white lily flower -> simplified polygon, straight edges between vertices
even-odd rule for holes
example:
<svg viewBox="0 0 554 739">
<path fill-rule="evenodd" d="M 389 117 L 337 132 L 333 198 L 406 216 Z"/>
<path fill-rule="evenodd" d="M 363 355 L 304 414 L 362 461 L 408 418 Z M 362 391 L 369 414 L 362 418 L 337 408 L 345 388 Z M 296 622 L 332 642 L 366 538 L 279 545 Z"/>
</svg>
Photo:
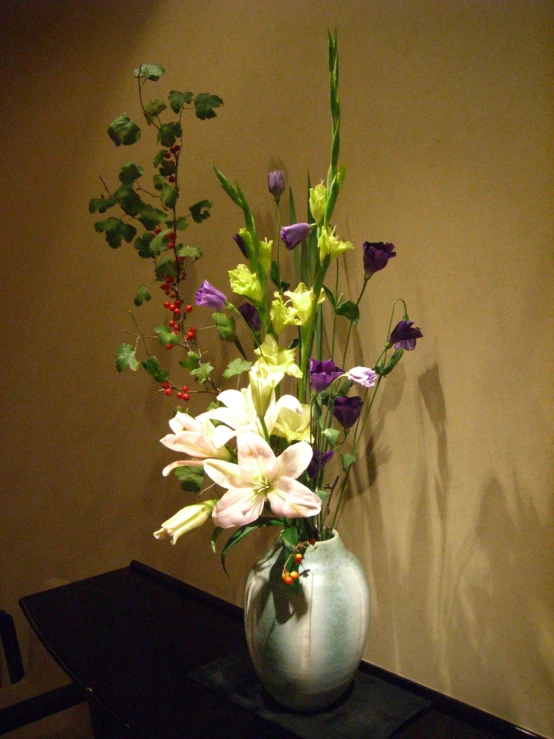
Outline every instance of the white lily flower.
<svg viewBox="0 0 554 739">
<path fill-rule="evenodd" d="M 178 538 L 183 534 L 193 529 L 202 525 L 210 516 L 217 502 L 217 498 L 200 503 L 188 506 L 180 510 L 172 517 L 163 523 L 160 529 L 154 533 L 155 538 L 160 539 L 171 539 L 171 543 L 175 544 Z"/>
<path fill-rule="evenodd" d="M 163 475 L 167 476 L 175 467 L 186 465 L 202 465 L 199 461 L 208 458 L 230 459 L 231 456 L 225 445 L 234 435 L 232 431 L 225 426 L 214 427 L 209 413 L 204 413 L 195 418 L 185 413 L 179 412 L 170 420 L 169 425 L 175 433 L 167 435 L 159 441 L 171 450 L 190 455 L 193 459 L 173 463 L 164 468 Z"/>
<path fill-rule="evenodd" d="M 216 525 L 226 528 L 248 524 L 259 518 L 262 513 L 266 498 L 276 515 L 291 518 L 307 517 L 318 514 L 321 508 L 320 498 L 296 479 L 308 466 L 312 458 L 312 448 L 307 442 L 301 441 L 289 447 L 277 458 L 269 445 L 256 433 L 244 432 L 237 437 L 238 464 L 212 459 L 205 461 L 205 472 L 214 482 L 227 490 L 215 507 L 212 516 Z"/>
</svg>

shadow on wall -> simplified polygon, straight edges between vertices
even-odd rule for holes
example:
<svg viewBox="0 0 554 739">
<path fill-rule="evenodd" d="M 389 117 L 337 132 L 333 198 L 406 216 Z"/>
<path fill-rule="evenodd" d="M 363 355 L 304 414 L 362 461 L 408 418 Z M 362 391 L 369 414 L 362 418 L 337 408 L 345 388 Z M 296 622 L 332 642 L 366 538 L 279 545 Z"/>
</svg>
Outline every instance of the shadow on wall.
<svg viewBox="0 0 554 739">
<path fill-rule="evenodd" d="M 435 433 L 435 460 L 429 452 L 421 466 L 410 498 L 413 515 L 410 521 L 410 544 L 400 549 L 387 535 L 375 465 L 369 456 L 369 482 L 371 486 L 368 519 L 375 600 L 370 635 L 371 659 L 422 684 L 431 684 L 440 690 L 517 722 L 517 712 L 526 707 L 520 722 L 528 727 L 534 717 L 544 725 L 545 717 L 554 727 L 554 706 L 551 699 L 554 689 L 554 584 L 551 577 L 554 546 L 553 510 L 541 518 L 532 500 L 532 491 L 522 490 L 515 472 L 509 489 L 501 484 L 498 474 L 491 471 L 480 490 L 466 492 L 472 508 L 477 510 L 476 518 L 462 530 L 451 528 L 449 510 L 455 503 L 448 449 L 446 404 L 436 363 L 418 378 L 421 398 Z M 384 419 L 380 420 L 370 440 L 370 448 L 379 435 Z M 521 665 L 518 671 L 505 672 L 505 663 Z"/>
</svg>

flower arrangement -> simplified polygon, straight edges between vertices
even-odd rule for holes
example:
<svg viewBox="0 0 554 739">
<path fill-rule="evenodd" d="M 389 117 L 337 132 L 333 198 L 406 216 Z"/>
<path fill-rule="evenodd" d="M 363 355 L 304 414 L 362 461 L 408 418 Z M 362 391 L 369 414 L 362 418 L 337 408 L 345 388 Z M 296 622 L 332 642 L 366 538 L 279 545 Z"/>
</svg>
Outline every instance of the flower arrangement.
<svg viewBox="0 0 554 739">
<path fill-rule="evenodd" d="M 183 329 L 183 317 L 155 329 L 160 343 L 170 349 L 179 344 L 185 355 L 180 364 L 200 386 L 196 391 L 172 382 L 151 354 L 141 364 L 160 384 L 164 393 L 188 401 L 191 392 L 210 392 L 216 398 L 196 417 L 181 406 L 169 423 L 172 432 L 160 440 L 167 448 L 186 456 L 164 467 L 163 475 L 176 474 L 184 490 L 198 495 L 197 501 L 174 514 L 154 535 L 175 543 L 180 536 L 212 519 L 212 548 L 224 530 L 233 529 L 221 553 L 223 568 L 228 551 L 249 534 L 262 527 L 278 526 L 287 557 L 282 579 L 294 588 L 299 586 L 299 568 L 307 548 L 331 537 L 344 499 L 348 477 L 381 383 L 423 335 L 410 319 L 403 299 L 394 302 L 384 345 L 372 366 L 345 368 L 351 334 L 360 320 L 360 305 L 369 283 L 397 255 L 393 244 L 364 242 L 359 263 L 365 275 L 357 300 L 346 299 L 338 290 L 340 269 L 348 269 L 353 243 L 341 239 L 331 218 L 347 172 L 339 164 L 341 112 L 338 91 L 339 63 L 336 31 L 329 34 L 328 53 L 332 131 L 330 163 L 326 181 L 309 187 L 306 222 L 298 222 L 292 189 L 289 196 L 290 225 L 281 226 L 282 197 L 286 190 L 283 171 L 269 171 L 267 185 L 275 205 L 277 232 L 274 242 L 260 235 L 244 192 L 214 166 L 215 174 L 223 190 L 242 211 L 245 225 L 233 237 L 244 259 L 229 274 L 229 284 L 225 292 L 204 279 L 196 293 L 194 304 L 212 309 L 214 326 L 221 340 L 235 343 L 238 354 L 223 371 L 224 380 L 236 378 L 237 388 L 221 389 L 213 379 L 213 368 L 200 347 L 196 329 Z M 168 309 L 181 315 L 182 258 L 196 257 L 189 248 L 175 245 L 175 235 L 181 221 L 174 215 L 166 220 L 166 212 L 176 201 L 167 199 L 167 161 L 175 161 L 174 175 L 178 168 L 178 155 L 156 157 L 155 167 L 160 165 L 162 214 L 143 226 L 157 226 L 135 242 L 139 255 L 154 258 L 157 278 L 171 297 Z M 118 368 L 137 369 L 136 346 L 126 345 L 119 351 Z M 236 333 L 236 321 L 243 322 L 252 345 L 245 350 Z M 392 327 L 399 303 L 403 308 L 402 318 Z M 142 105 L 145 118 L 150 107 Z M 227 296 L 233 293 L 238 306 Z M 194 307 L 187 303 L 184 314 Z"/>
</svg>

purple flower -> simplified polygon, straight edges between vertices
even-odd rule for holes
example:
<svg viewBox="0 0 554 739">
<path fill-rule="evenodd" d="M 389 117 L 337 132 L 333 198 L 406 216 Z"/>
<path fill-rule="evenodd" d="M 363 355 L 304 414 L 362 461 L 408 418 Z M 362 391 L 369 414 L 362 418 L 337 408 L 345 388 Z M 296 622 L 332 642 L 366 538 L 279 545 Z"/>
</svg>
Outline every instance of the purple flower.
<svg viewBox="0 0 554 739">
<path fill-rule="evenodd" d="M 393 244 L 389 243 L 378 242 L 374 243 L 370 242 L 364 242 L 363 247 L 363 259 L 365 275 L 366 279 L 371 277 L 375 273 L 385 268 L 390 258 L 396 256 L 395 248 Z"/>
<path fill-rule="evenodd" d="M 277 170 L 268 172 L 268 187 L 270 192 L 274 197 L 277 202 L 279 202 L 280 196 L 284 192 L 285 186 L 285 181 L 284 172 L 280 170 Z"/>
<path fill-rule="evenodd" d="M 424 337 L 419 327 L 413 327 L 413 321 L 401 320 L 394 328 L 389 338 L 389 345 L 394 344 L 396 350 L 405 349 L 409 351 L 415 349 L 416 343 L 416 339 Z"/>
<path fill-rule="evenodd" d="M 244 303 L 237 308 L 252 331 L 256 332 L 261 330 L 261 323 L 259 314 L 257 310 L 254 306 L 249 303 Z"/>
<path fill-rule="evenodd" d="M 225 295 L 206 280 L 204 280 L 197 291 L 195 297 L 196 305 L 209 307 L 219 311 L 223 310 L 227 304 L 227 300 Z"/>
<path fill-rule="evenodd" d="M 312 229 L 312 225 L 305 223 L 299 223 L 283 227 L 280 232 L 281 239 L 284 243 L 287 249 L 291 250 L 295 247 L 309 235 Z"/>
<path fill-rule="evenodd" d="M 320 471 L 332 457 L 334 453 L 331 449 L 323 453 L 318 449 L 314 448 L 312 459 L 307 468 L 308 476 L 313 479 L 313 478 L 317 477 Z"/>
<path fill-rule="evenodd" d="M 244 242 L 240 235 L 238 233 L 233 236 L 233 239 L 241 251 L 244 257 L 248 259 L 248 256 Z"/>
<path fill-rule="evenodd" d="M 336 366 L 333 360 L 321 361 L 310 359 L 310 383 L 312 387 L 316 392 L 320 392 L 324 390 L 338 377 L 344 374 L 344 370 Z"/>
<path fill-rule="evenodd" d="M 351 428 L 356 422 L 360 414 L 363 403 L 362 398 L 355 396 L 351 397 L 336 397 L 334 404 L 333 414 L 340 424 L 347 430 Z"/>
<path fill-rule="evenodd" d="M 357 385 L 367 388 L 374 386 L 378 378 L 378 374 L 370 368 L 359 366 L 351 369 L 348 374 L 348 380 Z"/>
</svg>

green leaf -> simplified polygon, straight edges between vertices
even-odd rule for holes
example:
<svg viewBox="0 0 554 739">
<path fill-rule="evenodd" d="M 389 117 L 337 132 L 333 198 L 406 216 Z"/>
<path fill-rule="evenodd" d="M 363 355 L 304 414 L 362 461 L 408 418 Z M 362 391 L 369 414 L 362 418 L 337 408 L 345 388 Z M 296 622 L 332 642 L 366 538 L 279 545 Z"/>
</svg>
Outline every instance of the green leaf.
<svg viewBox="0 0 554 739">
<path fill-rule="evenodd" d="M 135 347 L 127 343 L 123 343 L 118 349 L 116 360 L 116 365 L 118 372 L 121 372 L 128 367 L 135 372 L 140 365 L 136 359 L 136 352 Z"/>
<path fill-rule="evenodd" d="M 180 124 L 175 122 L 170 122 L 161 125 L 157 135 L 157 139 L 160 144 L 165 147 L 170 147 L 174 145 L 177 139 L 182 138 L 182 128 Z"/>
<path fill-rule="evenodd" d="M 139 67 L 133 71 L 136 78 L 144 78 L 152 81 L 156 81 L 165 73 L 165 69 L 159 65 L 150 63 L 141 63 Z"/>
<path fill-rule="evenodd" d="M 183 93 L 175 90 L 171 90 L 168 97 L 171 108 L 175 113 L 179 113 L 184 105 L 191 105 L 193 98 L 193 93 L 189 91 Z"/>
<path fill-rule="evenodd" d="M 276 287 L 279 288 L 280 286 L 280 275 L 279 268 L 276 262 L 272 260 L 270 270 L 270 278 Z"/>
<path fill-rule="evenodd" d="M 182 216 L 176 219 L 176 230 L 180 230 L 183 231 L 187 229 L 188 227 L 188 219 L 186 216 Z"/>
<path fill-rule="evenodd" d="M 144 204 L 141 198 L 131 185 L 126 184 L 122 184 L 114 194 L 116 200 L 127 215 L 135 217 Z"/>
<path fill-rule="evenodd" d="M 190 371 L 196 370 L 200 365 L 200 356 L 195 352 L 189 351 L 186 358 L 179 361 L 179 364 L 184 368 Z"/>
<path fill-rule="evenodd" d="M 147 203 L 143 203 L 140 208 L 137 214 L 139 220 L 146 229 L 154 229 L 164 221 L 166 213 L 154 207 Z"/>
<path fill-rule="evenodd" d="M 223 101 L 219 96 L 206 93 L 199 93 L 194 99 L 194 103 L 196 110 L 196 115 L 200 120 L 210 119 L 217 116 L 213 109 L 223 105 Z"/>
<path fill-rule="evenodd" d="M 261 518 L 254 522 L 241 527 L 234 532 L 225 545 L 222 551 L 221 556 L 222 567 L 227 575 L 228 575 L 225 563 L 226 557 L 230 549 L 252 532 L 260 528 L 270 526 L 278 526 L 283 525 L 283 519 L 267 518 Z"/>
<path fill-rule="evenodd" d="M 157 334 L 159 343 L 164 346 L 170 343 L 173 345 L 177 344 L 179 340 L 179 336 L 177 336 L 170 331 L 168 327 L 163 324 L 154 329 L 155 333 Z"/>
<path fill-rule="evenodd" d="M 143 283 L 138 288 L 134 299 L 134 303 L 137 307 L 142 305 L 144 301 L 150 301 L 151 297 L 152 297 L 147 288 Z"/>
<path fill-rule="evenodd" d="M 123 240 L 129 243 L 136 236 L 137 229 L 129 224 L 124 223 L 121 219 L 111 217 L 103 221 L 99 221 L 95 223 L 95 230 L 101 233 L 105 233 L 106 240 L 112 248 L 117 248 L 121 246 Z"/>
<path fill-rule="evenodd" d="M 161 174 L 154 174 L 153 177 L 153 181 L 154 187 L 156 190 L 161 191 L 162 190 L 165 179 Z"/>
<path fill-rule="evenodd" d="M 285 548 L 288 552 L 292 552 L 298 544 L 299 540 L 298 534 L 298 530 L 295 526 L 284 528 L 284 530 L 281 533 L 281 537 Z"/>
<path fill-rule="evenodd" d="M 210 216 L 210 208 L 212 207 L 212 203 L 207 200 L 202 200 L 189 207 L 189 210 L 193 219 L 196 223 L 200 223 L 209 218 Z"/>
<path fill-rule="evenodd" d="M 203 467 L 187 466 L 181 466 L 174 469 L 175 475 L 180 482 L 183 490 L 187 492 L 199 492 L 202 488 L 204 476 L 203 473 Z"/>
<path fill-rule="evenodd" d="M 144 107 L 144 112 L 146 121 L 150 125 L 163 111 L 167 109 L 167 105 L 163 101 L 158 99 L 154 99 L 147 103 Z"/>
<path fill-rule="evenodd" d="M 332 450 L 335 446 L 337 441 L 340 434 L 339 430 L 331 428 L 325 428 L 322 433 L 329 443 Z"/>
<path fill-rule="evenodd" d="M 195 377 L 200 384 L 204 384 L 208 380 L 210 375 L 214 368 L 210 362 L 206 362 L 199 366 L 195 369 L 190 371 L 190 374 Z"/>
<path fill-rule="evenodd" d="M 111 196 L 107 199 L 102 195 L 98 198 L 92 198 L 89 203 L 89 212 L 92 214 L 98 212 L 101 214 L 105 213 L 106 210 L 111 207 L 117 202 L 115 197 Z"/>
<path fill-rule="evenodd" d="M 175 174 L 176 170 L 176 164 L 174 160 L 164 158 L 160 164 L 159 168 L 159 172 L 161 173 L 163 177 L 168 177 L 171 175 Z"/>
<path fill-rule="evenodd" d="M 110 124 L 107 133 L 116 146 L 125 145 L 131 145 L 136 143 L 141 137 L 141 131 L 138 125 L 132 121 L 126 113 L 122 113 Z"/>
<path fill-rule="evenodd" d="M 166 208 L 170 209 L 174 207 L 177 201 L 178 197 L 178 193 L 177 189 L 168 183 L 164 183 L 162 187 L 161 195 L 161 199 L 162 203 Z"/>
<path fill-rule="evenodd" d="M 252 362 L 238 358 L 236 358 L 229 363 L 227 367 L 223 373 L 223 378 L 228 379 L 234 376 L 239 375 L 250 370 L 252 366 Z"/>
<path fill-rule="evenodd" d="M 395 351 L 391 359 L 387 364 L 384 369 L 380 374 L 387 376 L 394 368 L 398 363 L 402 357 L 404 351 L 403 349 L 395 350 Z"/>
<path fill-rule="evenodd" d="M 152 356 L 142 362 L 142 365 L 146 372 L 154 378 L 157 382 L 162 383 L 166 380 L 169 374 L 169 371 L 160 367 L 158 360 L 155 356 Z"/>
<path fill-rule="evenodd" d="M 198 259 L 202 257 L 203 255 L 202 251 L 198 247 L 192 246 L 181 246 L 177 251 L 178 255 L 187 258 L 191 258 Z"/>
<path fill-rule="evenodd" d="M 153 258 L 155 255 L 155 251 L 151 249 L 150 245 L 155 235 L 151 232 L 145 232 L 142 236 L 135 239 L 134 247 L 138 252 L 139 256 L 143 258 Z"/>
<path fill-rule="evenodd" d="M 336 302 L 334 294 L 331 290 L 324 285 L 323 284 L 323 289 L 326 295 L 326 296 L 330 303 L 334 310 L 336 307 Z"/>
<path fill-rule="evenodd" d="M 350 321 L 354 323 L 358 322 L 360 316 L 358 306 L 352 301 L 346 301 L 335 307 L 335 313 L 342 316 L 346 317 Z"/>
<path fill-rule="evenodd" d="M 124 184 L 131 184 L 144 174 L 144 169 L 143 167 L 132 162 L 130 162 L 122 166 L 119 176 L 120 181 Z"/>
<path fill-rule="evenodd" d="M 173 277 L 177 276 L 177 268 L 175 263 L 171 257 L 162 257 L 159 261 L 156 267 L 155 271 L 157 280 L 161 281 L 166 275 Z"/>
<path fill-rule="evenodd" d="M 214 553 L 216 553 L 216 542 L 219 537 L 224 530 L 226 529 L 221 528 L 223 527 L 215 526 L 212 534 L 211 541 L 211 546 Z"/>
<path fill-rule="evenodd" d="M 322 504 L 322 508 L 324 506 L 328 498 L 329 498 L 330 492 L 329 490 L 317 489 L 316 491 L 315 489 L 315 493 L 320 499 Z"/>
<path fill-rule="evenodd" d="M 164 251 L 167 251 L 168 234 L 170 233 L 170 229 L 165 229 L 155 236 L 150 245 L 151 250 L 156 254 L 159 254 Z M 166 261 L 172 259 L 167 256 L 163 258 Z M 164 262 L 162 259 L 160 263 Z"/>
<path fill-rule="evenodd" d="M 154 167 L 158 167 L 164 159 L 165 157 L 165 150 L 161 149 L 156 155 L 156 156 L 153 161 L 153 165 Z"/>
<path fill-rule="evenodd" d="M 341 459 L 342 467 L 344 472 L 347 473 L 349 469 L 356 460 L 355 456 L 351 454 L 342 454 Z"/>
<path fill-rule="evenodd" d="M 233 317 L 220 312 L 214 312 L 212 315 L 219 338 L 225 341 L 235 341 L 236 337 L 235 326 L 235 321 Z"/>
</svg>

